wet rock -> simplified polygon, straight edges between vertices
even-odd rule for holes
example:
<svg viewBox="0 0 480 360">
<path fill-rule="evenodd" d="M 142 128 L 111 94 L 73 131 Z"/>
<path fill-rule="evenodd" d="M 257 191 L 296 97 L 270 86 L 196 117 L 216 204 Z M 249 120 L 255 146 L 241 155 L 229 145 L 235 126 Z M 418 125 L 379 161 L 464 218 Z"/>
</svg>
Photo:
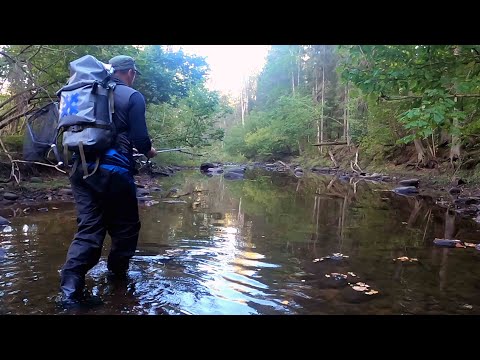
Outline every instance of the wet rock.
<svg viewBox="0 0 480 360">
<path fill-rule="evenodd" d="M 466 184 L 466 182 L 462 179 L 458 177 L 454 177 L 452 180 L 452 185 L 457 186 L 459 186 L 463 184 Z"/>
<path fill-rule="evenodd" d="M 6 259 L 6 250 L 0 247 L 0 260 L 4 259 L 5 257 Z"/>
<path fill-rule="evenodd" d="M 173 187 L 170 189 L 169 190 L 165 196 L 166 198 L 170 197 L 174 197 L 178 194 L 179 190 L 178 188 L 174 187 Z"/>
<path fill-rule="evenodd" d="M 58 195 L 63 196 L 73 196 L 73 193 L 71 189 L 67 188 L 63 188 L 59 190 L 58 191 Z"/>
<path fill-rule="evenodd" d="M 167 167 L 159 167 L 152 170 L 151 169 L 151 174 L 154 175 L 158 175 L 168 177 L 174 174 L 174 171 Z"/>
<path fill-rule="evenodd" d="M 4 199 L 13 201 L 19 198 L 19 195 L 18 195 L 14 193 L 9 192 L 5 192 L 3 195 Z"/>
<path fill-rule="evenodd" d="M 455 195 L 460 194 L 461 190 L 461 189 L 457 187 L 453 187 L 449 189 L 448 192 L 451 195 Z"/>
<path fill-rule="evenodd" d="M 214 168 L 219 167 L 218 164 L 210 163 L 202 163 L 200 166 L 200 171 L 205 172 L 209 170 L 210 168 Z"/>
<path fill-rule="evenodd" d="M 304 175 L 304 173 L 302 169 L 296 169 L 294 170 L 294 174 L 296 177 L 300 177 Z"/>
<path fill-rule="evenodd" d="M 207 172 L 207 173 L 209 176 L 214 175 L 218 175 L 223 173 L 224 172 L 223 168 L 209 168 Z"/>
<path fill-rule="evenodd" d="M 407 186 L 403 187 L 398 187 L 392 190 L 396 193 L 402 195 L 407 195 L 414 194 L 418 193 L 418 189 L 416 187 L 412 186 Z"/>
<path fill-rule="evenodd" d="M 315 166 L 311 168 L 311 171 L 314 172 L 324 173 L 328 173 L 332 170 L 330 168 L 326 167 L 321 167 Z"/>
<path fill-rule="evenodd" d="M 419 179 L 407 179 L 405 180 L 401 180 L 399 183 L 399 185 L 406 187 L 415 186 L 413 187 L 418 187 L 419 185 Z"/>
<path fill-rule="evenodd" d="M 244 175 L 243 173 L 233 172 L 228 172 L 224 174 L 224 178 L 230 180 L 240 180 L 244 179 Z"/>
<path fill-rule="evenodd" d="M 370 174 L 372 175 L 361 176 L 361 179 L 369 181 L 382 181 L 382 176 L 378 174 Z"/>
<path fill-rule="evenodd" d="M 239 173 L 241 174 L 245 172 L 246 171 L 246 167 L 238 167 L 236 168 L 229 168 L 228 171 L 229 173 L 233 172 L 234 173 Z"/>
<path fill-rule="evenodd" d="M 142 196 L 138 197 L 137 195 L 137 200 L 140 201 L 148 201 L 152 199 L 154 197 L 150 196 Z"/>
<path fill-rule="evenodd" d="M 465 206 L 477 204 L 480 204 L 480 198 L 476 197 L 468 197 L 464 198 L 458 198 L 454 200 L 454 204 L 458 206 Z"/>
<path fill-rule="evenodd" d="M 10 225 L 10 221 L 5 218 L 1 216 L 0 217 L 0 226 L 3 226 Z"/>
<path fill-rule="evenodd" d="M 151 194 L 150 193 L 150 191 L 146 189 L 140 188 L 138 189 L 137 190 L 137 197 L 141 197 L 147 195 Z"/>
<path fill-rule="evenodd" d="M 30 180 L 31 183 L 41 183 L 44 181 L 39 177 L 31 177 Z"/>
<path fill-rule="evenodd" d="M 7 200 L 5 199 L 1 201 L 1 204 L 5 206 L 9 206 L 14 204 L 16 202 L 12 200 Z"/>
<path fill-rule="evenodd" d="M 388 182 L 391 181 L 391 177 L 389 176 L 382 176 L 381 178 L 381 182 L 382 181 Z"/>
<path fill-rule="evenodd" d="M 475 216 L 479 211 L 479 209 L 475 206 L 471 206 L 467 207 L 456 210 L 456 212 L 462 215 L 469 216 Z"/>
<path fill-rule="evenodd" d="M 48 212 L 48 208 L 44 208 L 46 207 L 42 208 L 38 208 L 37 211 L 42 212 Z"/>
<path fill-rule="evenodd" d="M 151 187 L 150 190 L 156 192 L 160 192 L 163 190 L 159 187 Z"/>
<path fill-rule="evenodd" d="M 149 200 L 151 201 L 146 201 L 145 204 L 148 208 L 149 207 L 159 203 L 159 201 L 153 200 Z"/>
</svg>

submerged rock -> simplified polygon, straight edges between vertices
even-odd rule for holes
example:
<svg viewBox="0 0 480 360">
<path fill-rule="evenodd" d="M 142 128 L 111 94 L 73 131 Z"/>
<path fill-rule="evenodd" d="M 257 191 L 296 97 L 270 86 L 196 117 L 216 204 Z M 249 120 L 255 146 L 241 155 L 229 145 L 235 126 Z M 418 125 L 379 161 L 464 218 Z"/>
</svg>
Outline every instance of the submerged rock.
<svg viewBox="0 0 480 360">
<path fill-rule="evenodd" d="M 19 195 L 15 194 L 16 193 L 5 192 L 3 195 L 4 199 L 13 201 L 19 198 Z"/>
<path fill-rule="evenodd" d="M 5 218 L 1 216 L 0 217 L 0 226 L 3 226 L 10 225 L 10 221 Z"/>
<path fill-rule="evenodd" d="M 407 195 L 414 194 L 418 193 L 418 189 L 416 187 L 412 186 L 406 186 L 402 187 L 398 187 L 392 190 L 396 193 L 402 195 Z"/>
</svg>

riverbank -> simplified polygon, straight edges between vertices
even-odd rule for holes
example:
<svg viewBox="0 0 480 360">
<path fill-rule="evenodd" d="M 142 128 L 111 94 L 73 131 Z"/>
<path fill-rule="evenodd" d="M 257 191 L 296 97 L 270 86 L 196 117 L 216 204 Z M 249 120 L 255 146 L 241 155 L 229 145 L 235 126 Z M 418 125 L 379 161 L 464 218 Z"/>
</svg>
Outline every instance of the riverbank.
<svg viewBox="0 0 480 360">
<path fill-rule="evenodd" d="M 299 159 L 290 159 L 289 162 L 279 161 L 268 163 L 234 164 L 238 166 L 243 166 L 247 169 L 258 168 L 276 172 L 285 172 L 299 178 L 306 176 L 324 176 L 337 177 L 340 181 L 349 182 L 353 185 L 361 181 L 369 181 L 387 183 L 392 190 L 411 185 L 415 188 L 407 191 L 395 191 L 401 195 L 428 198 L 438 206 L 455 210 L 460 215 L 480 222 L 480 190 L 474 179 L 448 173 L 442 173 L 437 169 L 413 169 L 402 166 L 369 166 L 362 168 L 331 167 L 318 165 L 310 166 Z M 52 171 L 42 173 L 38 176 L 25 177 L 19 185 L 14 182 L 0 184 L 0 211 L 2 216 L 15 216 L 16 212 L 45 211 L 45 203 L 53 206 L 57 203 L 74 201 L 67 176 Z M 173 176 L 177 171 L 196 169 L 200 172 L 200 167 L 163 166 L 156 168 L 155 173 L 145 172 L 135 177 L 139 192 L 141 201 L 150 189 L 157 191 L 164 191 L 161 187 L 161 179 L 166 176 Z M 224 164 L 217 163 L 221 168 Z"/>
</svg>

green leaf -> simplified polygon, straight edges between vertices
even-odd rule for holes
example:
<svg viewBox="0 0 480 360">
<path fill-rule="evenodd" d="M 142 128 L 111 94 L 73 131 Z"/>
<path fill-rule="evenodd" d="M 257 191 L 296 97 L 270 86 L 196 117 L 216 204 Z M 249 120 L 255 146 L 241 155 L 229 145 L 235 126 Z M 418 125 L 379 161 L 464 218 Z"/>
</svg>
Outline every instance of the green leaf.
<svg viewBox="0 0 480 360">
<path fill-rule="evenodd" d="M 434 122 L 437 124 L 441 124 L 444 120 L 444 115 L 437 112 L 433 114 Z"/>
</svg>

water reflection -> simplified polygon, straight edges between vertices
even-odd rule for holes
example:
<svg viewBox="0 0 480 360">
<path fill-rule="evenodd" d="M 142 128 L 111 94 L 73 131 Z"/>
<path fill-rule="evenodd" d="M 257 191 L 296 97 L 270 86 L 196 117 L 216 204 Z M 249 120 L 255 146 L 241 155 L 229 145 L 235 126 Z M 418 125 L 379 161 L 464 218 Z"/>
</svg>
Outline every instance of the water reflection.
<svg viewBox="0 0 480 360">
<path fill-rule="evenodd" d="M 244 181 L 229 181 L 220 176 L 206 177 L 196 172 L 183 172 L 172 178 L 160 179 L 165 192 L 153 194 L 158 203 L 141 207 L 142 226 L 138 250 L 132 261 L 129 279 L 123 283 L 114 283 L 106 277 L 105 257 L 110 244 L 107 237 L 100 262 L 88 275 L 87 284 L 105 303 L 101 306 L 84 311 L 91 314 L 383 314 L 480 313 L 480 300 L 476 294 L 479 275 L 478 256 L 474 249 L 451 249 L 434 247 L 433 238 L 458 238 L 471 242 L 479 242 L 477 224 L 457 218 L 454 212 L 434 207 L 427 198 L 398 196 L 387 190 L 387 186 L 366 181 L 354 182 L 335 177 L 305 176 L 298 178 L 289 175 L 249 171 Z M 75 212 L 72 204 L 57 205 L 58 210 L 25 214 L 22 210 L 9 220 L 13 223 L 0 232 L 0 247 L 5 252 L 0 261 L 0 307 L 3 314 L 58 313 L 50 300 L 57 293 L 60 269 L 75 229 Z M 395 260 L 403 257 L 419 260 L 414 262 Z"/>
</svg>

